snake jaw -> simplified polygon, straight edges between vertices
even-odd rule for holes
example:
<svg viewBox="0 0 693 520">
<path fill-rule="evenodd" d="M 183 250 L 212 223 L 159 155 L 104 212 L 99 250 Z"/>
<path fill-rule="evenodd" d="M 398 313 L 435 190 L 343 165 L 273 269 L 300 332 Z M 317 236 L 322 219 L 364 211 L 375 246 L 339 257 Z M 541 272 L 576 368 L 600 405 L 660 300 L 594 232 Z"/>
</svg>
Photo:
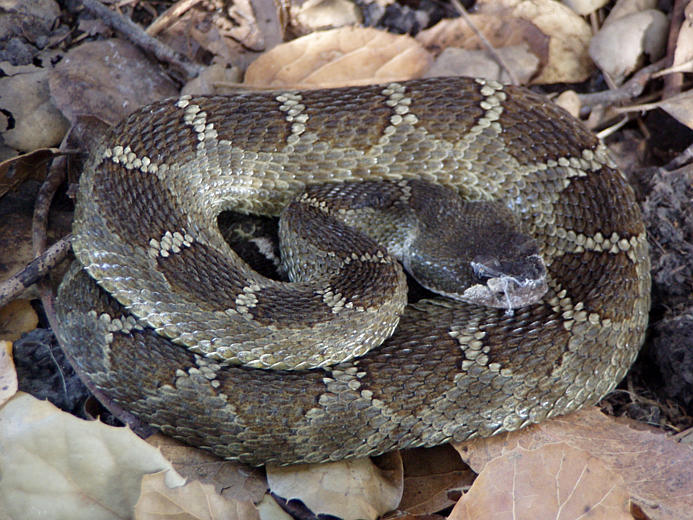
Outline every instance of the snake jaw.
<svg viewBox="0 0 693 520">
<path fill-rule="evenodd" d="M 548 290 L 548 285 L 546 279 L 547 270 L 544 262 L 540 255 L 532 255 L 519 262 L 507 264 L 502 264 L 495 259 L 483 261 L 474 261 L 470 263 L 475 277 L 484 282 L 472 285 L 463 292 L 461 299 L 471 303 L 505 309 L 510 317 L 515 309 L 527 306 L 538 302 Z"/>
</svg>

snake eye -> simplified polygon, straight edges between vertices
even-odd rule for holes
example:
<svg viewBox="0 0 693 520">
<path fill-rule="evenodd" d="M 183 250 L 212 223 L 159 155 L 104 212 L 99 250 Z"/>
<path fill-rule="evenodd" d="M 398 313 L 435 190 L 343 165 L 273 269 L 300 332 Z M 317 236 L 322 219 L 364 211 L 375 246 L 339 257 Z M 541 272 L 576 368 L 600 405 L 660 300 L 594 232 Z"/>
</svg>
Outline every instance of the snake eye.
<svg viewBox="0 0 693 520">
<path fill-rule="evenodd" d="M 536 243 L 533 239 L 531 240 L 525 240 L 521 243 L 515 247 L 515 255 L 517 258 L 528 257 L 538 254 L 538 248 Z"/>
</svg>

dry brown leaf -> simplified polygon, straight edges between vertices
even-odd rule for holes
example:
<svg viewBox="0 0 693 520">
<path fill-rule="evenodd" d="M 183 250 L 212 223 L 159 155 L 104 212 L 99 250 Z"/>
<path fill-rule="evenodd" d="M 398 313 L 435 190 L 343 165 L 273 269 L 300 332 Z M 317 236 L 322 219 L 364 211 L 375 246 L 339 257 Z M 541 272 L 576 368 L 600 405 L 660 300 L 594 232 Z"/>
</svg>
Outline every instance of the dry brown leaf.
<svg viewBox="0 0 693 520">
<path fill-rule="evenodd" d="M 530 21 L 511 17 L 509 11 L 505 17 L 502 13 L 489 14 L 479 13 L 468 15 L 475 28 L 479 30 L 495 49 L 502 52 L 505 47 L 526 46 L 539 62 L 541 68 L 548 61 L 549 37 Z M 485 46 L 467 22 L 462 18 L 442 20 L 432 27 L 420 32 L 415 38 L 431 52 L 437 55 L 441 51 L 448 48 L 460 48 L 485 51 Z"/>
<path fill-rule="evenodd" d="M 156 19 L 147 29 L 148 34 L 155 35 L 170 47 L 191 61 L 202 62 L 203 55 L 208 52 L 224 63 L 229 63 L 235 51 L 240 50 L 243 45 L 223 37 L 209 19 L 209 15 L 204 9 L 201 1 L 186 1 L 184 2 L 176 2 Z"/>
<path fill-rule="evenodd" d="M 63 518 L 93 520 L 131 518 L 139 495 L 141 478 L 145 474 L 168 470 L 169 485 L 183 485 L 183 480 L 171 467 L 157 449 L 147 444 L 126 428 L 116 428 L 94 421 L 84 421 L 59 410 L 47 401 L 40 401 L 28 394 L 19 392 L 0 409 L 0 509 L 11 518 Z"/>
<path fill-rule="evenodd" d="M 611 9 L 607 17 L 602 25 L 602 27 L 606 26 L 625 16 L 649 9 L 656 9 L 659 0 L 617 0 L 615 4 Z"/>
<path fill-rule="evenodd" d="M 688 517 L 693 508 L 693 449 L 675 442 L 662 433 L 643 430 L 643 426 L 633 421 L 621 422 L 606 416 L 593 406 L 566 416 L 553 419 L 511 434 L 502 434 L 489 439 L 480 439 L 455 445 L 462 457 L 475 471 L 480 472 L 488 461 L 518 447 L 533 449 L 549 444 L 561 442 L 588 452 L 599 459 L 625 480 L 632 499 L 653 520 L 680 520 Z"/>
<path fill-rule="evenodd" d="M 262 471 L 236 462 L 224 460 L 208 452 L 185 445 L 169 437 L 159 434 L 155 434 L 145 439 L 148 443 L 160 449 L 163 456 L 172 463 L 175 470 L 189 481 L 197 480 L 204 484 L 211 484 L 224 498 L 245 501 L 259 502 L 267 490 L 267 481 Z"/>
<path fill-rule="evenodd" d="M 242 81 L 242 73 L 237 67 L 228 67 L 222 64 L 218 63 L 204 68 L 197 77 L 187 82 L 181 91 L 182 95 L 203 95 L 226 94 L 231 94 L 240 89 L 239 85 Z"/>
<path fill-rule="evenodd" d="M 0 309 L 0 340 L 15 341 L 19 339 L 23 334 L 36 328 L 38 324 L 38 316 L 31 305 L 29 300 L 22 299 L 18 299 L 12 301 Z"/>
<path fill-rule="evenodd" d="M 361 12 L 357 5 L 349 0 L 307 0 L 302 2 L 292 2 L 290 9 L 292 24 L 295 24 L 296 30 L 299 34 L 305 34 L 319 29 L 332 28 L 360 24 L 362 20 Z"/>
<path fill-rule="evenodd" d="M 135 507 L 135 520 L 214 520 L 218 519 L 231 520 L 260 520 L 259 514 L 252 502 L 226 499 L 216 493 L 213 486 L 194 481 L 182 486 L 171 488 L 166 485 L 166 477 L 165 472 L 145 475 L 142 479 L 142 491 Z"/>
<path fill-rule="evenodd" d="M 219 28 L 222 35 L 227 36 L 236 40 L 247 48 L 260 51 L 265 48 L 265 42 L 258 26 L 252 4 L 250 0 L 234 0 L 228 8 L 227 12 L 227 16 L 219 16 L 216 12 L 212 22 Z"/>
<path fill-rule="evenodd" d="M 74 122 L 77 116 L 94 116 L 110 124 L 114 124 L 139 107 L 163 98 L 178 95 L 178 90 L 171 80 L 159 71 L 137 48 L 123 40 L 113 39 L 87 42 L 70 50 L 52 72 L 49 83 L 54 102 L 69 119 Z"/>
<path fill-rule="evenodd" d="M 0 109 L 7 116 L 11 117 L 14 124 L 2 133 L 2 137 L 7 145 L 17 150 L 28 152 L 40 148 L 50 147 L 59 144 L 69 127 L 69 123 L 52 102 L 48 86 L 49 69 L 34 68 L 34 70 L 0 78 Z"/>
<path fill-rule="evenodd" d="M 682 124 L 687 126 L 693 130 L 693 91 L 683 91 L 682 93 L 654 103 L 649 103 L 637 105 L 633 105 L 615 110 L 617 112 L 638 112 L 647 111 L 655 109 L 662 109 L 668 113 Z"/>
<path fill-rule="evenodd" d="M 580 99 L 578 95 L 575 91 L 571 90 L 565 90 L 554 99 L 554 103 L 561 107 L 568 112 L 575 118 L 579 118 L 581 103 Z"/>
<path fill-rule="evenodd" d="M 563 0 L 563 3 L 574 11 L 578 14 L 583 16 L 590 14 L 599 9 L 605 6 L 610 0 Z"/>
<path fill-rule="evenodd" d="M 4 42 L 8 42 L 13 36 L 17 36 L 26 41 L 35 43 L 43 39 L 43 44 L 38 47 L 44 47 L 47 43 L 44 38 L 49 36 L 56 23 L 57 18 L 61 15 L 59 4 L 52 0 L 1 0 L 0 5 L 0 33 Z"/>
<path fill-rule="evenodd" d="M 380 464 L 376 466 L 370 458 L 364 458 L 324 464 L 304 464 L 289 466 L 266 466 L 267 478 L 271 491 L 286 500 L 298 498 L 315 514 L 329 514 L 346 520 L 373 519 L 396 508 L 401 499 L 403 486 L 402 461 L 397 451 L 378 458 Z"/>
<path fill-rule="evenodd" d="M 17 391 L 18 385 L 16 372 L 12 354 L 12 342 L 8 341 L 0 340 L 0 407 L 12 397 Z"/>
<path fill-rule="evenodd" d="M 539 74 L 533 79 L 533 83 L 576 82 L 585 80 L 591 72 L 591 61 L 586 50 L 592 32 L 583 19 L 566 7 L 552 0 L 480 0 L 476 5 L 476 13 L 469 16 L 471 22 L 496 49 L 525 44 L 540 62 Z M 461 19 L 443 20 L 431 28 L 421 32 L 417 37 L 430 51 L 437 52 L 448 47 L 462 47 L 468 49 L 484 49 L 483 45 L 466 21 Z"/>
<path fill-rule="evenodd" d="M 476 5 L 478 12 L 502 17 L 506 19 L 516 18 L 530 22 L 550 38 L 549 45 L 548 60 L 537 77 L 532 82 L 538 84 L 564 82 L 578 82 L 586 80 L 592 72 L 592 63 L 588 53 L 588 47 L 591 36 L 591 30 L 584 19 L 567 7 L 553 0 L 479 0 Z"/>
<path fill-rule="evenodd" d="M 651 105 L 656 106 L 664 110 L 681 123 L 692 129 L 693 129 L 693 89 Z"/>
<path fill-rule="evenodd" d="M 253 62 L 247 70 L 245 80 L 246 84 L 261 87 L 301 87 L 312 88 L 376 83 L 421 77 L 431 64 L 431 56 L 413 39 L 405 35 L 396 35 L 374 29 L 346 27 L 322 32 L 313 33 L 276 47 Z"/>
<path fill-rule="evenodd" d="M 451 499 L 447 493 L 451 490 L 457 490 L 471 485 L 476 475 L 462 462 L 457 452 L 448 444 L 433 448 L 418 448 L 401 451 L 404 468 L 404 489 L 402 498 L 398 507 L 398 511 L 412 515 L 422 515 L 434 513 L 442 510 L 455 504 L 455 500 Z"/>
<path fill-rule="evenodd" d="M 59 153 L 59 150 L 55 148 L 41 148 L 33 151 L 29 153 L 12 157 L 4 161 L 0 162 L 0 198 L 6 193 L 15 189 L 23 182 L 29 178 L 43 179 L 44 175 L 44 170 L 43 166 L 51 159 Z"/>
<path fill-rule="evenodd" d="M 445 49 L 435 60 L 435 61 L 424 77 L 459 76 L 478 77 L 495 80 L 507 83 L 511 82 L 511 77 L 490 54 L 482 50 L 469 50 L 450 47 Z M 539 65 L 539 59 L 522 44 L 498 49 L 497 54 L 501 56 L 513 73 L 519 84 L 527 84 L 536 73 Z"/>
<path fill-rule="evenodd" d="M 492 517 L 497 520 L 575 520 L 581 518 L 589 518 L 595 520 L 631 520 L 628 494 L 622 477 L 612 471 L 600 460 L 586 452 L 562 443 L 557 443 L 530 450 L 518 447 L 487 463 L 468 493 L 463 496 L 455 506 L 449 520 L 469 520 L 488 517 L 489 512 L 493 512 Z"/>
<path fill-rule="evenodd" d="M 655 61 L 663 55 L 665 49 L 668 27 L 668 20 L 662 12 L 652 9 L 624 16 L 609 24 L 604 26 L 592 39 L 589 46 L 590 55 L 599 68 L 617 84 L 621 84 L 625 78 L 639 67 L 644 57 L 648 56 L 651 61 Z"/>
<path fill-rule="evenodd" d="M 284 34 L 284 24 L 282 20 L 286 7 L 283 2 L 276 2 L 272 0 L 242 0 L 238 2 L 223 0 L 209 1 L 184 4 L 177 2 L 157 19 L 147 30 L 150 34 L 158 34 L 171 47 L 194 62 L 207 62 L 206 53 L 210 53 L 215 57 L 214 62 L 226 65 L 231 64 L 244 68 L 261 51 L 269 49 L 280 43 Z"/>
<path fill-rule="evenodd" d="M 294 518 L 285 511 L 277 502 L 271 494 L 267 493 L 261 502 L 257 504 L 257 508 L 261 516 L 262 520 L 294 520 Z"/>
</svg>

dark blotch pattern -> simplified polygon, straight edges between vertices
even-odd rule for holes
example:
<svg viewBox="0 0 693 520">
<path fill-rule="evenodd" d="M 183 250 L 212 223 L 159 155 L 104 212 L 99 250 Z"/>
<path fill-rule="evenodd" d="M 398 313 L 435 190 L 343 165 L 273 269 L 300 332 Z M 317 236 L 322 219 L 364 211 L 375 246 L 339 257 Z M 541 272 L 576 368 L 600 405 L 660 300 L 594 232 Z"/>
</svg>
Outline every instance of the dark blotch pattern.
<svg viewBox="0 0 693 520">
<path fill-rule="evenodd" d="M 192 294 L 200 301 L 202 307 L 212 310 L 225 310 L 229 308 L 235 308 L 235 299 L 241 292 L 246 283 L 241 271 L 231 265 L 228 259 L 214 249 L 202 243 L 193 241 L 189 247 L 183 247 L 179 253 L 171 253 L 168 257 L 156 256 L 157 269 L 162 272 L 174 290 Z"/>
<path fill-rule="evenodd" d="M 111 215 L 109 219 L 114 231 L 130 243 L 148 249 L 150 239 L 160 240 L 165 231 L 173 232 L 184 229 L 187 223 L 185 216 L 175 204 L 174 198 L 167 187 L 153 174 L 143 173 L 138 170 L 128 170 L 106 159 L 97 168 L 94 185 L 94 195 L 103 211 Z M 143 228 L 147 230 L 148 235 L 142 232 Z"/>
<path fill-rule="evenodd" d="M 581 157 L 582 150 L 595 148 L 597 142 L 597 138 L 566 112 L 543 97 L 523 89 L 507 86 L 504 90 L 508 96 L 503 105 L 503 109 L 499 121 L 503 129 L 503 138 L 506 150 L 513 156 L 521 158 L 523 163 L 543 163 L 551 159 L 556 160 L 561 157 Z"/>
<path fill-rule="evenodd" d="M 608 239 L 614 231 L 622 238 L 628 239 L 643 232 L 644 226 L 639 216 L 639 211 L 636 205 L 631 203 L 632 195 L 630 188 L 626 185 L 618 172 L 605 167 L 601 170 L 586 176 L 572 178 L 569 186 L 562 194 L 562 198 L 559 205 L 555 211 L 556 225 L 589 236 L 593 236 L 598 232 Z"/>
</svg>

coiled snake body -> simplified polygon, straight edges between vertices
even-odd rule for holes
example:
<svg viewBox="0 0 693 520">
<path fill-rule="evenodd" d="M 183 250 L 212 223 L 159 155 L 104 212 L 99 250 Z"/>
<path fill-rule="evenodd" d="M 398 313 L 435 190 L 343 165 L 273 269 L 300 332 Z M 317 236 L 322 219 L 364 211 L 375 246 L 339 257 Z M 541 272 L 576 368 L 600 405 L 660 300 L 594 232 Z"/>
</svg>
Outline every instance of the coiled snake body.
<svg viewBox="0 0 693 520">
<path fill-rule="evenodd" d="M 251 463 L 318 462 L 380 453 L 397 448 L 432 445 L 513 430 L 597 401 L 621 380 L 639 350 L 647 322 L 650 280 L 645 230 L 631 190 L 596 138 L 562 110 L 529 91 L 482 80 L 450 78 L 331 90 L 260 93 L 163 101 L 135 112 L 103 139 L 92 152 L 80 182 L 73 247 L 80 262 L 111 296 L 75 267 L 64 280 L 57 300 L 61 342 L 91 382 L 114 402 L 165 433 L 223 456 Z M 323 182 L 418 178 L 450 186 L 467 199 L 499 200 L 516 215 L 524 231 L 535 237 L 548 270 L 548 291 L 540 302 L 508 314 L 501 310 L 438 298 L 407 305 L 394 334 L 382 344 L 340 363 L 328 353 L 304 370 L 290 370 L 268 347 L 288 336 L 318 335 L 320 350 L 340 335 L 339 313 L 348 308 L 368 313 L 373 301 L 352 301 L 331 287 L 314 293 L 303 315 L 287 302 L 282 288 L 237 268 L 239 261 L 219 256 L 229 248 L 220 242 L 213 223 L 222 209 L 275 215 L 307 185 Z M 335 315 L 337 323 L 318 324 L 313 315 Z M 243 362 L 249 351 L 251 368 L 226 363 Z M 234 332 L 239 321 L 259 328 L 247 327 Z"/>
</svg>

